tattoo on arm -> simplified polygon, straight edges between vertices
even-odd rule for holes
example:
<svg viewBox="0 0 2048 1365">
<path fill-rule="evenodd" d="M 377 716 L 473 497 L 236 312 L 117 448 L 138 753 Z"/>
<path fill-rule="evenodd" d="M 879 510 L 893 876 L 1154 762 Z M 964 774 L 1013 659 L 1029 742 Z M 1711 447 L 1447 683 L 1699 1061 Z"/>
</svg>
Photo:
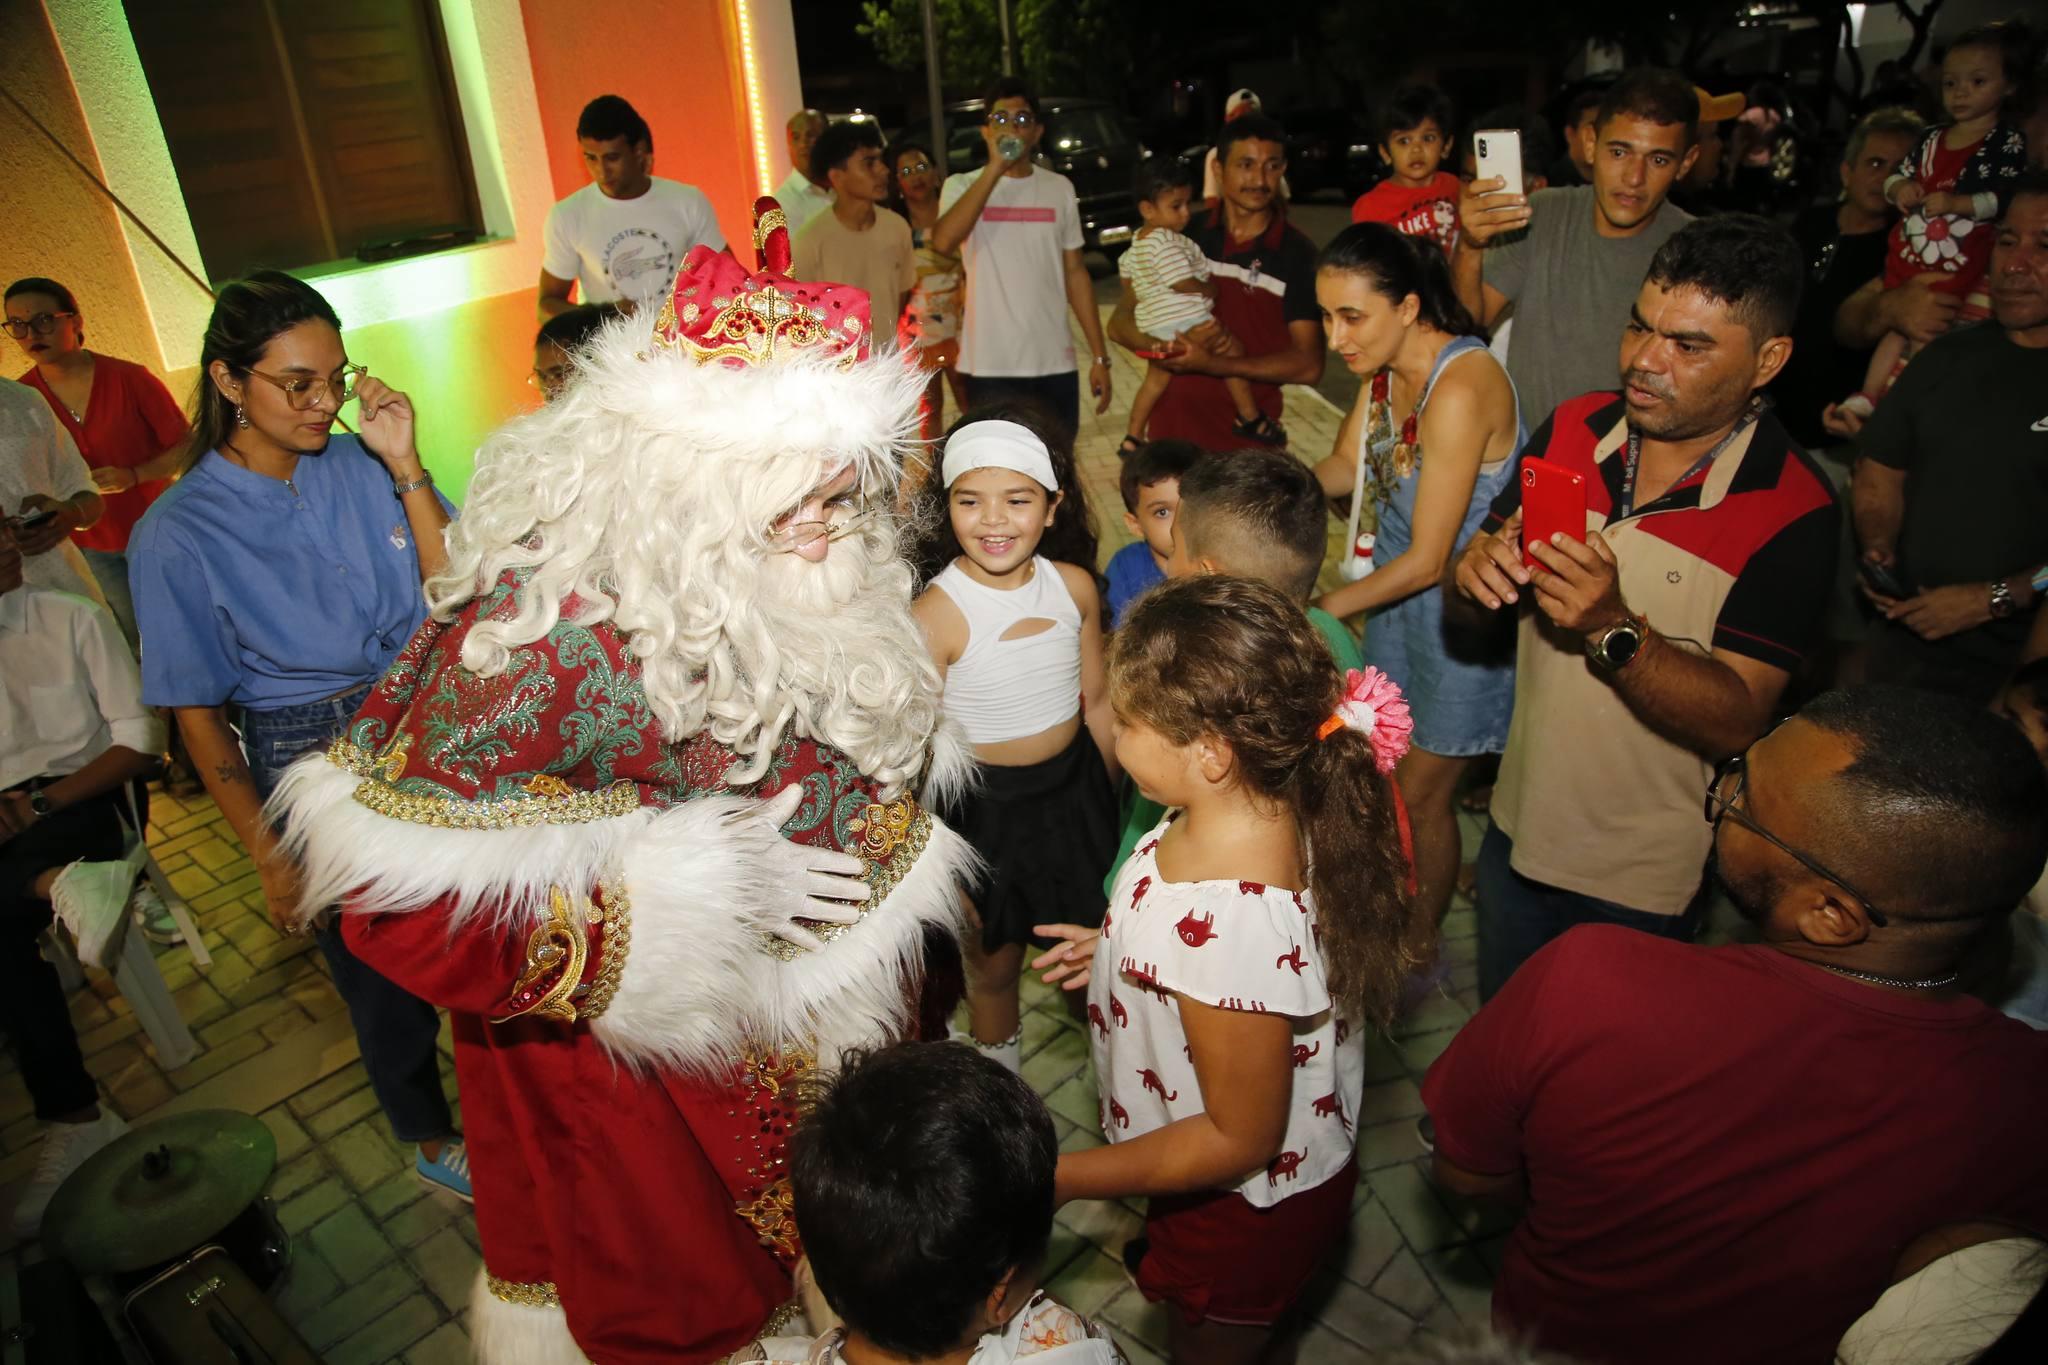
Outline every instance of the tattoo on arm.
<svg viewBox="0 0 2048 1365">
<path fill-rule="evenodd" d="M 245 762 L 225 761 L 215 764 L 215 773 L 218 780 L 224 785 L 245 784 L 250 782 L 250 772 Z"/>
</svg>

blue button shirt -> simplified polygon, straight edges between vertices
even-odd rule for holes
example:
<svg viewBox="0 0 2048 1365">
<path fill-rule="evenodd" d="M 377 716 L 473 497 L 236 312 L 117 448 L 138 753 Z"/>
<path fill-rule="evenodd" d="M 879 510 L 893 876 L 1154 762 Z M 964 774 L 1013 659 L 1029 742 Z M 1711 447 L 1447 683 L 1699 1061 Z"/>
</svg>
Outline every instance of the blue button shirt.
<svg viewBox="0 0 2048 1365">
<path fill-rule="evenodd" d="M 207 706 L 231 703 L 256 711 L 299 705 L 346 691 L 381 676 L 425 616 L 417 549 L 388 471 L 353 435 L 336 434 L 320 454 L 301 456 L 290 484 L 256 474 L 211 451 L 155 502 L 133 533 L 128 552 L 130 579 L 143 645 L 143 698 L 153 706 Z"/>
</svg>

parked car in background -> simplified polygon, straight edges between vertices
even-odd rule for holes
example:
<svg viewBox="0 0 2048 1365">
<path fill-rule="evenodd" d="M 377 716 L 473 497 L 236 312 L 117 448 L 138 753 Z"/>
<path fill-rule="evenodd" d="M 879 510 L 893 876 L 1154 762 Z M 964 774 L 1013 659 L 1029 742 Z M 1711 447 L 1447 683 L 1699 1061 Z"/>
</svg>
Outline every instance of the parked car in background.
<svg viewBox="0 0 2048 1365">
<path fill-rule="evenodd" d="M 1075 187 L 1086 246 L 1116 257 L 1125 248 L 1140 224 L 1133 191 L 1134 176 L 1141 152 L 1138 139 L 1120 110 L 1105 101 L 1082 97 L 1046 96 L 1039 99 L 1046 126 L 1039 145 L 1039 162 L 1067 177 Z M 981 130 L 986 110 L 985 100 L 975 99 L 946 106 L 947 137 L 946 164 L 947 174 L 974 171 L 986 163 L 986 152 Z M 914 125 L 898 136 L 923 137 L 923 132 Z"/>
<path fill-rule="evenodd" d="M 1348 201 L 1365 192 L 1389 174 L 1364 123 L 1347 111 L 1336 109 L 1303 109 L 1288 114 L 1280 120 L 1288 135 L 1288 176 L 1294 198 L 1301 200 L 1332 190 Z"/>
</svg>

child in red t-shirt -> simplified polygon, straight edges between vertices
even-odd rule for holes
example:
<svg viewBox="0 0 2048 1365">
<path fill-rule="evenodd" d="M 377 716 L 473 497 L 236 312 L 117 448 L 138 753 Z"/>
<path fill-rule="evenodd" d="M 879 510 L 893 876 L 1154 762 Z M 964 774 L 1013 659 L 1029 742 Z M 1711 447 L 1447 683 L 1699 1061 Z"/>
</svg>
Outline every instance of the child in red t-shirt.
<svg viewBox="0 0 2048 1365">
<path fill-rule="evenodd" d="M 1887 291 L 1929 274 L 1937 276 L 1931 287 L 1962 299 L 1958 322 L 1979 321 L 1990 313 L 1983 283 L 1995 234 L 1993 225 L 2026 161 L 2026 141 L 2016 127 L 2000 118 L 2001 105 L 2020 85 L 2023 68 L 2014 60 L 2029 44 L 2029 34 L 2013 20 L 1964 33 L 1946 55 L 1942 65 L 1943 102 L 1952 122 L 1931 129 L 1885 184 L 1885 196 L 1903 215 L 1890 234 L 1883 285 Z M 1876 347 L 1861 391 L 1842 401 L 1838 411 L 1867 418 L 1916 349 L 1902 333 L 1888 333 Z"/>
<path fill-rule="evenodd" d="M 1449 99 L 1433 86 L 1413 85 L 1398 88 L 1387 103 L 1379 152 L 1391 169 L 1390 177 L 1363 195 L 1352 205 L 1352 222 L 1382 222 L 1407 235 L 1428 238 L 1449 254 L 1455 244 L 1460 183 L 1455 175 L 1440 168 L 1452 142 L 1452 114 Z"/>
</svg>

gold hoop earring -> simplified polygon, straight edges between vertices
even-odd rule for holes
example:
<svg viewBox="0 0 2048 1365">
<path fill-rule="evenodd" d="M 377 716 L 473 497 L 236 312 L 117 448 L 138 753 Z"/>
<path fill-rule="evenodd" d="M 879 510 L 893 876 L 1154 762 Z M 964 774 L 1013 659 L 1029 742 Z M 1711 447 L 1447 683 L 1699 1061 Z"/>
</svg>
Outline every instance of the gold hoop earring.
<svg viewBox="0 0 2048 1365">
<path fill-rule="evenodd" d="M 247 430 L 250 425 L 247 419 L 242 405 L 237 405 L 235 409 L 235 418 L 238 428 Z"/>
</svg>

